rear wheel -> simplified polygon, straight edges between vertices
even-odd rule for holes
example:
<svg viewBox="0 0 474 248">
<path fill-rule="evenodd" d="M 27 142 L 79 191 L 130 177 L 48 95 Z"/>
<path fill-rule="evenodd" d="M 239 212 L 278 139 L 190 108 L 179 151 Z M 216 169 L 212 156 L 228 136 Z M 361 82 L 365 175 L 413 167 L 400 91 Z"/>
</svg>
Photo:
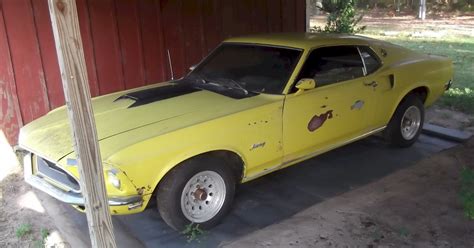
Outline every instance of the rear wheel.
<svg viewBox="0 0 474 248">
<path fill-rule="evenodd" d="M 421 132 L 424 120 L 424 108 L 423 104 L 421 100 L 417 95 L 412 94 L 405 97 L 397 108 L 385 131 L 385 136 L 388 141 L 393 145 L 401 147 L 408 147 L 415 143 L 419 136 Z"/>
<path fill-rule="evenodd" d="M 186 161 L 169 172 L 160 184 L 157 193 L 157 205 L 159 213 L 166 223 L 174 229 L 179 231 L 184 230 L 186 226 L 192 223 L 199 224 L 200 228 L 208 229 L 218 224 L 230 210 L 235 191 L 236 180 L 229 166 L 227 166 L 223 160 L 212 156 L 203 156 Z"/>
</svg>

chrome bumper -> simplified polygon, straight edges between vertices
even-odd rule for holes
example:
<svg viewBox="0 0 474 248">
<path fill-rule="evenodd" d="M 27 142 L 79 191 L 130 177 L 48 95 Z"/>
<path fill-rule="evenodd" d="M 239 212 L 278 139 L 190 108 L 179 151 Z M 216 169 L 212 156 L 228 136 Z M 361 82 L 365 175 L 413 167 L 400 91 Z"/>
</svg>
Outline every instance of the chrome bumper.
<svg viewBox="0 0 474 248">
<path fill-rule="evenodd" d="M 33 174 L 32 167 L 32 163 L 31 154 L 24 155 L 24 177 L 26 182 L 35 188 L 40 190 L 61 201 L 70 204 L 84 206 L 85 204 L 84 199 L 80 193 L 70 192 L 64 191 L 52 185 L 46 181 L 44 179 Z M 143 202 L 141 196 L 137 195 L 136 196 L 120 197 L 112 197 L 108 199 L 109 206 L 118 206 L 129 205 L 129 209 L 135 208 L 141 206 Z"/>
</svg>

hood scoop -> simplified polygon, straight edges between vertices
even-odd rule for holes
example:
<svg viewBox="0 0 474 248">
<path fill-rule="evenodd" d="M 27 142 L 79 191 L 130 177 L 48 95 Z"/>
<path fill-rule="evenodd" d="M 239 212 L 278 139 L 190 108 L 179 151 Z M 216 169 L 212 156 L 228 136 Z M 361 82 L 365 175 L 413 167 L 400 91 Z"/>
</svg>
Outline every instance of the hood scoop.
<svg viewBox="0 0 474 248">
<path fill-rule="evenodd" d="M 167 99 L 184 95 L 199 91 L 201 89 L 197 89 L 188 84 L 173 84 L 170 85 L 152 88 L 139 91 L 131 92 L 118 97 L 115 101 L 118 101 L 124 99 L 128 99 L 136 101 L 127 108 L 137 107 L 143 105 Z"/>
</svg>

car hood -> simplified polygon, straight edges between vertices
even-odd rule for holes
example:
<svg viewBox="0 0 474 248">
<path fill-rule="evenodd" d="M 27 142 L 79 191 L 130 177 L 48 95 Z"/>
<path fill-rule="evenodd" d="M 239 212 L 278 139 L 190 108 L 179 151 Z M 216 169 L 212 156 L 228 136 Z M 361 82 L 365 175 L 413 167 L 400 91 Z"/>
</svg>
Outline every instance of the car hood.
<svg viewBox="0 0 474 248">
<path fill-rule="evenodd" d="M 172 92 L 164 95 L 157 99 L 150 99 L 139 102 L 136 98 L 138 94 L 133 93 L 140 91 L 146 92 L 147 89 L 156 89 L 158 85 L 155 85 L 107 95 L 95 98 L 92 101 L 98 136 L 99 141 L 103 140 L 128 131 L 199 111 L 212 111 L 217 105 L 221 109 L 233 109 L 229 106 L 240 100 L 205 90 L 197 90 Z M 30 123 L 21 129 L 19 141 L 20 146 L 53 161 L 58 161 L 73 151 L 73 145 L 70 126 L 66 108 L 64 106 L 50 112 L 46 115 Z M 159 88 L 171 85 L 170 83 L 161 83 Z"/>
</svg>

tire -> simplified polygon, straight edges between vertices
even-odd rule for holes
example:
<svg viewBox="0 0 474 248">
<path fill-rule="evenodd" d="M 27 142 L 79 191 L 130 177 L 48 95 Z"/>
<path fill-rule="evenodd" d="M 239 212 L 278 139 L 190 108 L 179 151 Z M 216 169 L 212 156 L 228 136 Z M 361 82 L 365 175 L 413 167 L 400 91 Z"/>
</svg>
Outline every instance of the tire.
<svg viewBox="0 0 474 248">
<path fill-rule="evenodd" d="M 157 192 L 157 207 L 161 216 L 166 223 L 175 230 L 182 231 L 186 228 L 186 226 L 193 223 L 198 224 L 201 229 L 209 229 L 220 223 L 230 210 L 235 193 L 236 179 L 231 170 L 230 166 L 226 165 L 224 160 L 211 156 L 204 155 L 193 159 L 187 160 L 171 170 L 159 184 Z"/>
<path fill-rule="evenodd" d="M 404 98 L 397 108 L 388 125 L 384 132 L 384 135 L 386 139 L 391 145 L 401 147 L 408 147 L 414 144 L 418 138 L 421 132 L 423 126 L 424 120 L 424 108 L 423 104 L 421 100 L 418 96 L 414 94 L 410 94 Z"/>
</svg>

